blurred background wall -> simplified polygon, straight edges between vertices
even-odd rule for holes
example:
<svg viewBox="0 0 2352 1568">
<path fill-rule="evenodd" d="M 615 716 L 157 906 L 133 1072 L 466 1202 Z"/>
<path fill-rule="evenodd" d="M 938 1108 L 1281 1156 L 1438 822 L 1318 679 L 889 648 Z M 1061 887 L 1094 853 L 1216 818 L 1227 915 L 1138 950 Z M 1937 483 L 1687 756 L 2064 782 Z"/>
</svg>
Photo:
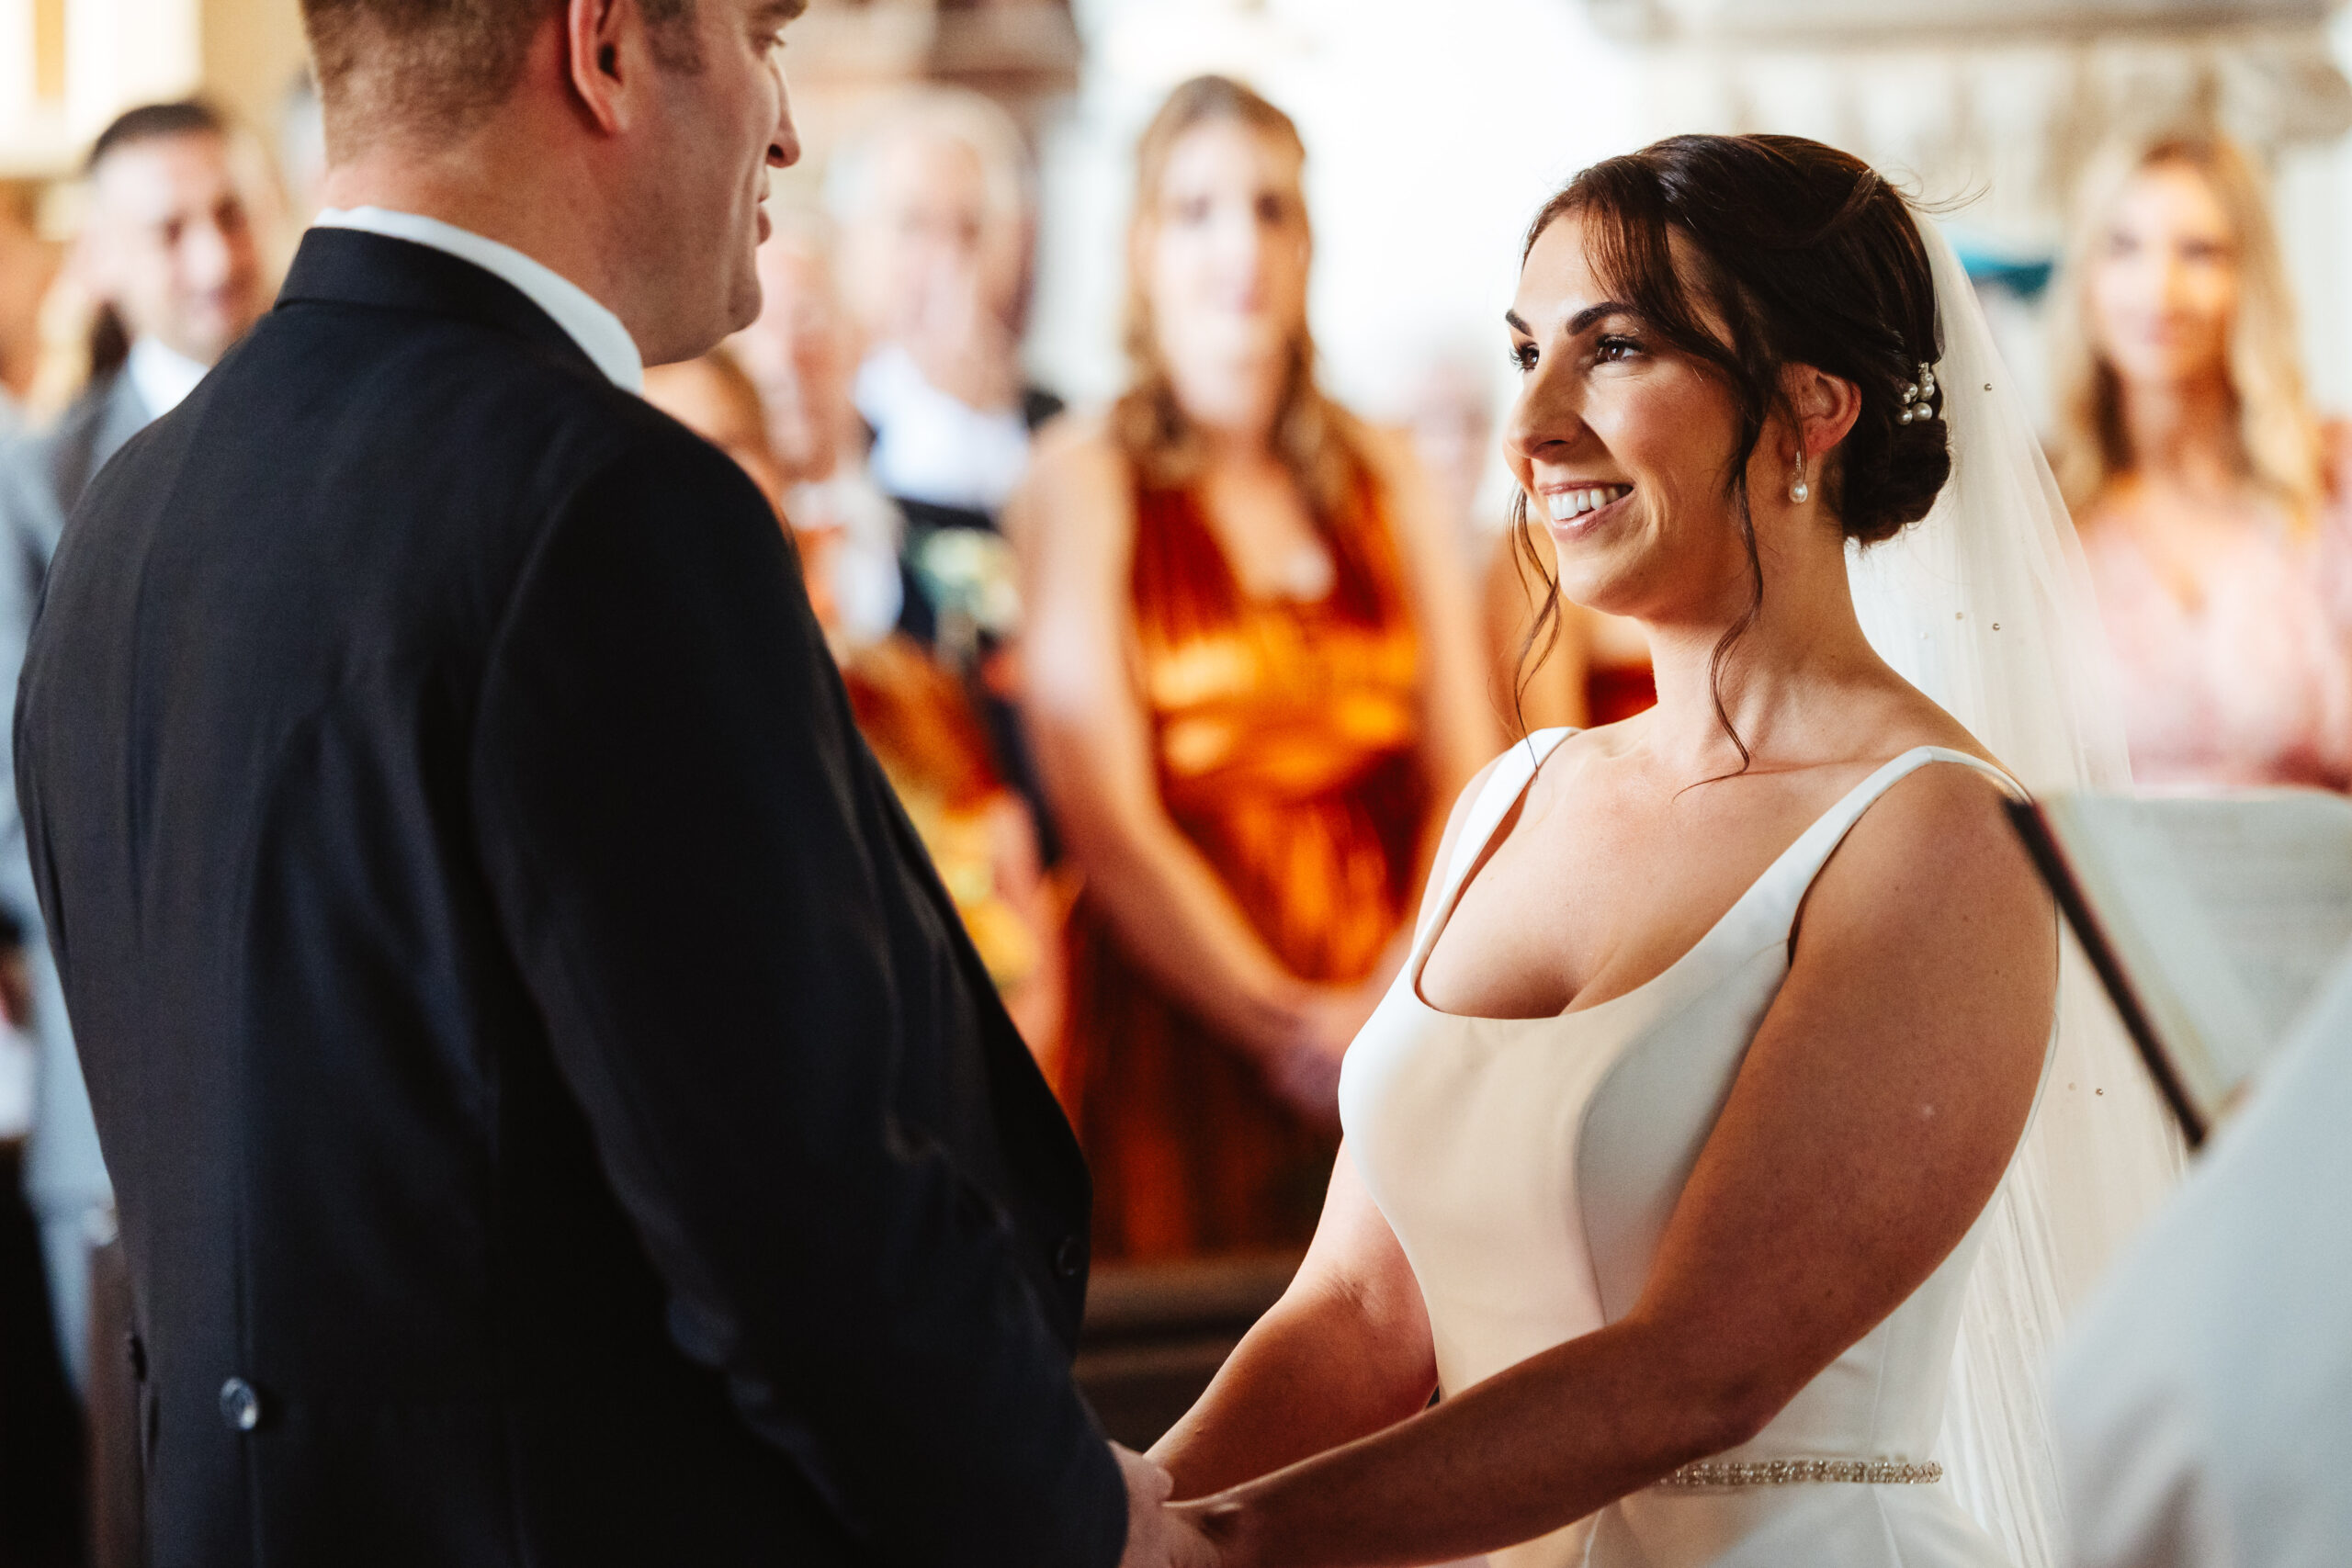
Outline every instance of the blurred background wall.
<svg viewBox="0 0 2352 1568">
<path fill-rule="evenodd" d="M 179 96 L 199 89 L 254 125 L 266 125 L 304 58 L 296 0 L 0 0 L 0 175 L 47 177 L 68 170 L 91 137 L 121 109 L 143 101 Z"/>
<path fill-rule="evenodd" d="M 1485 357 L 1503 386 L 1494 323 L 1510 287 L 1521 223 L 1553 186 L 1590 160 L 1677 130 L 1788 130 L 1849 147 L 1937 199 L 1973 197 L 1951 219 L 1985 276 L 2005 280 L 2019 373 L 2039 374 L 2035 285 L 2061 236 L 2071 178 L 2105 135 L 2149 120 L 2202 117 L 2231 130 L 2269 165 L 2303 310 L 2307 364 L 2324 408 L 2352 409 L 2352 24 L 2331 0 L 817 0 L 786 56 L 810 156 L 779 182 L 784 198 L 814 201 L 828 150 L 898 85 L 929 78 L 977 86 L 1012 107 L 1041 156 L 1043 209 L 1029 361 L 1039 380 L 1084 403 L 1118 385 L 1119 252 L 1133 137 L 1169 85 L 1203 69 L 1240 74 L 1289 110 L 1306 131 L 1318 250 L 1314 322 L 1334 390 L 1375 413 L 1397 413 L 1400 391 L 1434 360 Z M 278 152 L 287 96 L 303 63 L 296 0 L 0 0 L 0 178 L 42 186 L 41 226 L 54 241 L 73 228 L 71 197 L 57 194 L 94 131 L 127 105 L 201 91 Z"/>
<path fill-rule="evenodd" d="M 1314 321 L 1333 389 L 1374 412 L 1391 412 L 1432 357 L 1470 353 L 1488 360 L 1498 397 L 1508 384 L 1495 323 L 1509 295 L 1524 221 L 1554 186 L 1587 163 L 1675 131 L 1781 130 L 1812 136 L 1856 151 L 1920 194 L 1961 205 L 1950 220 L 2004 319 L 2017 370 L 2038 388 L 2042 370 L 2039 286 L 2063 237 L 2074 177 L 2103 140 L 2151 122 L 2204 118 L 2234 132 L 2268 163 L 2304 314 L 2306 357 L 2323 407 L 2352 408 L 2352 92 L 2345 83 L 2352 33 L 2339 6 L 2323 0 L 1475 0 L 1438 6 L 1368 0 L 1077 0 L 1085 53 L 1079 91 L 1046 129 L 1045 228 L 1032 357 L 1039 375 L 1081 401 L 1116 386 L 1117 256 L 1132 138 L 1169 85 L 1204 68 L 1242 73 L 1296 116 L 1306 134 L 1318 249 Z"/>
</svg>

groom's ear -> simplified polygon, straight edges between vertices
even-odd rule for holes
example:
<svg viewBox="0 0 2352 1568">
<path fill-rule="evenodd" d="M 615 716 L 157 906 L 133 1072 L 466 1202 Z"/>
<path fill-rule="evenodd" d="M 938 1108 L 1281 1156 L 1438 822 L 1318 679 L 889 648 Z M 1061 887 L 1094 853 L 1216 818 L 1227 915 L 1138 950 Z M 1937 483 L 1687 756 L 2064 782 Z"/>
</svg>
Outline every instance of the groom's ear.
<svg viewBox="0 0 2352 1568">
<path fill-rule="evenodd" d="M 597 128 L 610 135 L 627 130 L 643 110 L 644 83 L 654 63 L 649 49 L 644 19 L 639 0 L 565 0 L 564 24 L 569 82 L 585 114 Z"/>
</svg>

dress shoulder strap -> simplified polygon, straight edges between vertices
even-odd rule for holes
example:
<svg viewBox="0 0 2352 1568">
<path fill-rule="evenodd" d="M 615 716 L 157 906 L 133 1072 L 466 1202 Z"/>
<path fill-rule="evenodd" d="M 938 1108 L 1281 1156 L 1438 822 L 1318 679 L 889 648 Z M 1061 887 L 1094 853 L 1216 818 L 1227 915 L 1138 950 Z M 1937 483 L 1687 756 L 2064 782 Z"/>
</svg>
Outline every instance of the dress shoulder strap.
<svg viewBox="0 0 2352 1568">
<path fill-rule="evenodd" d="M 1463 823 L 1445 864 L 1433 870 L 1442 882 L 1439 897 L 1427 906 L 1430 916 L 1422 920 L 1421 941 L 1432 925 L 1443 922 L 1468 875 L 1488 846 L 1501 822 L 1524 794 L 1545 760 L 1577 730 L 1567 726 L 1536 730 L 1512 745 L 1494 761 Z"/>
<path fill-rule="evenodd" d="M 1984 775 L 2014 800 L 2029 799 L 2029 793 L 2007 771 L 1967 753 L 1938 746 L 1920 746 L 1898 755 L 1878 768 L 1815 821 L 1766 873 L 1762 882 L 1772 884 L 1786 896 L 1792 916 L 1826 863 L 1862 817 L 1890 788 L 1921 768 L 1935 763 L 1959 764 Z"/>
</svg>

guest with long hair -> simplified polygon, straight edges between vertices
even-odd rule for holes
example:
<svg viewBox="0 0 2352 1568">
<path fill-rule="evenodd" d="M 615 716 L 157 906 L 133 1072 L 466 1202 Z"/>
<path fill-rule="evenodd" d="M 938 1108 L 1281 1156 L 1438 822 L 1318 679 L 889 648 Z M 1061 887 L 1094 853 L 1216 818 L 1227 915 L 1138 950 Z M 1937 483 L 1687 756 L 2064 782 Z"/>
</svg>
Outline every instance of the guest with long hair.
<svg viewBox="0 0 2352 1568">
<path fill-rule="evenodd" d="M 1318 389 L 1306 307 L 1311 238 L 1301 180 L 1305 151 L 1292 120 L 1243 85 L 1206 76 L 1178 86 L 1142 136 L 1128 255 L 1130 389 L 1103 417 L 1068 420 L 1048 433 L 1010 520 L 1025 578 L 1027 711 L 1046 785 L 1086 888 L 1073 920 L 1073 1000 L 1064 1090 L 1096 1173 L 1096 1255 L 1132 1259 L 1302 1244 L 1312 1231 L 1336 1145 L 1335 1080 L 1341 1054 L 1392 976 L 1446 801 L 1494 745 L 1471 599 L 1455 549 L 1401 442 L 1375 434 Z"/>
<path fill-rule="evenodd" d="M 2135 778 L 2154 785 L 2352 784 L 2352 670 L 2344 636 L 2344 550 L 2326 517 L 2322 441 L 2296 355 L 2293 300 L 2262 188 L 2245 156 L 2223 139 L 2189 133 L 2150 138 L 2111 149 L 2087 179 L 2078 231 L 2057 288 L 2058 476 L 2076 516 L 2117 661 Z"/>
</svg>

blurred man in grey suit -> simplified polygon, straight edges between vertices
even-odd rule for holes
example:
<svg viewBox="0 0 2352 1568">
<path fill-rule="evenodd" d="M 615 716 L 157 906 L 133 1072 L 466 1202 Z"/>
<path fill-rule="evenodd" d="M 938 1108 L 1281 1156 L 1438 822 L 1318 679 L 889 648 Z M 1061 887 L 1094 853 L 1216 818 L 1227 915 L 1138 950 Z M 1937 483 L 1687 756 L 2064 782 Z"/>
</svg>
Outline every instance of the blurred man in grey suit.
<svg viewBox="0 0 2352 1568">
<path fill-rule="evenodd" d="M 0 446 L 0 679 L 12 704 L 30 625 L 57 536 L 90 479 L 130 436 L 177 404 L 267 304 L 254 238 L 230 165 L 225 123 L 206 105 L 184 102 L 137 107 L 119 117 L 97 138 L 87 163 L 88 216 L 72 264 L 103 309 L 89 389 L 49 432 Z M 33 1034 L 40 1050 L 37 1098 L 26 1167 L 26 1195 L 40 1222 L 61 1355 L 77 1388 L 85 1383 L 90 1251 L 109 1235 L 112 1198 L 30 879 L 11 766 L 0 747 L 0 931 L 17 949 L 0 962 L 0 1000 Z"/>
</svg>

